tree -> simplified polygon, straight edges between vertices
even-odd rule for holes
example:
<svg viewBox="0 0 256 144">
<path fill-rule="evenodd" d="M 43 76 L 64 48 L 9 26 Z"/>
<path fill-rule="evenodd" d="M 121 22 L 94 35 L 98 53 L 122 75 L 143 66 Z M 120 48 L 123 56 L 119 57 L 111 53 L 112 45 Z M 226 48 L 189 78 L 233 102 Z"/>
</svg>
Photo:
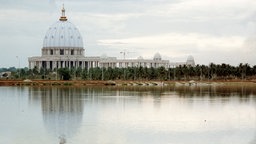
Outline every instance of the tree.
<svg viewBox="0 0 256 144">
<path fill-rule="evenodd" d="M 84 80 L 88 78 L 88 70 L 86 68 L 82 70 L 82 79 Z"/>
<path fill-rule="evenodd" d="M 136 67 L 135 66 L 136 74 L 137 79 L 142 79 L 145 74 L 144 75 L 145 69 L 144 70 L 142 66 L 138 67 L 140 68 Z"/>
<path fill-rule="evenodd" d="M 210 66 L 209 70 L 210 69 L 209 71 L 211 80 L 212 78 L 213 80 L 215 76 L 216 77 L 217 68 L 216 64 L 212 63 L 211 62 L 209 68 Z"/>
<path fill-rule="evenodd" d="M 156 78 L 157 76 L 156 69 L 152 67 L 149 69 L 149 75 L 148 76 L 149 80 L 157 79 Z"/>
<path fill-rule="evenodd" d="M 187 80 L 189 75 L 189 70 L 187 66 L 185 65 L 184 64 L 182 68 L 182 72 L 184 75 L 184 79 Z"/>
<path fill-rule="evenodd" d="M 82 72 L 82 68 L 80 67 L 79 66 L 76 70 L 76 77 L 81 77 Z"/>
<path fill-rule="evenodd" d="M 165 68 L 164 67 L 161 67 L 157 68 L 157 79 L 164 80 L 168 79 L 166 78 L 167 72 Z"/>
<path fill-rule="evenodd" d="M 59 72 L 60 79 L 65 80 L 70 80 L 71 78 L 71 73 L 69 69 L 67 68 L 61 68 L 59 69 L 58 70 L 58 74 Z"/>
<path fill-rule="evenodd" d="M 174 75 L 175 78 L 174 79 L 178 78 L 176 79 L 180 80 L 183 75 L 182 68 L 182 67 L 180 64 L 179 66 L 175 68 L 175 75 L 174 73 L 175 77 Z"/>
</svg>

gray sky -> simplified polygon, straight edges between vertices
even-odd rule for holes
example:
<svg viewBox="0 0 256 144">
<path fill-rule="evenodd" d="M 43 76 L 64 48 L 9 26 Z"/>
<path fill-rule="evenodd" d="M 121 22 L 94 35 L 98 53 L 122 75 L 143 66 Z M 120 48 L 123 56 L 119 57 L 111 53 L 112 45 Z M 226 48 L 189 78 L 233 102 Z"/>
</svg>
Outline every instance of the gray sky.
<svg viewBox="0 0 256 144">
<path fill-rule="evenodd" d="M 18 67 L 20 61 L 21 67 L 28 66 L 27 58 L 33 56 L 40 56 L 44 36 L 49 26 L 58 21 L 63 2 L 65 5 L 66 15 L 70 22 L 76 25 L 83 37 L 86 56 L 100 56 L 104 54 L 108 56 L 115 56 L 122 59 L 121 51 L 128 51 L 127 58 L 136 58 L 140 56 L 147 58 L 152 58 L 157 51 L 166 59 L 173 61 L 186 61 L 187 55 L 193 55 L 197 64 L 222 63 L 227 63 L 233 65 L 237 65 L 241 62 L 256 65 L 256 0 L 85 0 L 50 0 L 46 1 L 38 0 L 11 0 L 13 1 L 0 0 L 0 47 L 1 51 L 0 56 L 0 67 L 8 67 L 13 66 Z"/>
</svg>

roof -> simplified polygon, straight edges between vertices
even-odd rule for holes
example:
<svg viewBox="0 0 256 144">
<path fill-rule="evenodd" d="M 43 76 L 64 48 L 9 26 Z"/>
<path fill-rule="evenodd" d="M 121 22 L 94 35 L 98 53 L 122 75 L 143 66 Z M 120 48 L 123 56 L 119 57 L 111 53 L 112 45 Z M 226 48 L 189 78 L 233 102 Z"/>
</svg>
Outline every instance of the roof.
<svg viewBox="0 0 256 144">
<path fill-rule="evenodd" d="M 65 10 L 63 7 L 62 11 L 62 15 L 58 21 L 51 26 L 50 27 L 46 33 L 46 34 L 43 41 L 43 48 L 56 48 L 54 47 L 61 48 L 83 48 L 83 40 L 81 35 L 79 31 L 75 26 L 75 25 L 68 21 L 65 15 Z"/>
</svg>

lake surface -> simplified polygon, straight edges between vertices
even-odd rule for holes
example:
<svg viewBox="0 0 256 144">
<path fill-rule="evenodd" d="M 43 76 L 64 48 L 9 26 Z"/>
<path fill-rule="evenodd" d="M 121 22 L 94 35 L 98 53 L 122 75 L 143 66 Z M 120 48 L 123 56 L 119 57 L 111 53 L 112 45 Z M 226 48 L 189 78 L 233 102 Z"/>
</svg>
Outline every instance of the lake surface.
<svg viewBox="0 0 256 144">
<path fill-rule="evenodd" d="M 253 88 L 247 88 L 242 86 L 230 87 L 222 86 L 188 87 L 135 87 L 126 87 L 39 87 L 0 87 L 0 144 L 57 144 L 65 140 L 67 144 L 256 144 L 256 90 Z"/>
</svg>

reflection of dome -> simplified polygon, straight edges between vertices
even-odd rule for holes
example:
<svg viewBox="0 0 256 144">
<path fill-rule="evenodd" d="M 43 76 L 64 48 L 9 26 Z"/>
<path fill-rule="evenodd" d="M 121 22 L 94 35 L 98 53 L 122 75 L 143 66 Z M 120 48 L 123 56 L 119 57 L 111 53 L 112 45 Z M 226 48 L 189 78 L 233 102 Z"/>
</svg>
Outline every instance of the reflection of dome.
<svg viewBox="0 0 256 144">
<path fill-rule="evenodd" d="M 43 44 L 43 48 L 56 48 L 54 47 L 61 48 L 83 48 L 83 42 L 82 37 L 79 32 L 77 28 L 71 23 L 69 22 L 65 16 L 65 10 L 63 7 L 62 11 L 62 15 L 59 21 L 52 25 L 48 30 L 44 38 Z"/>
<path fill-rule="evenodd" d="M 191 66 L 195 66 L 195 62 L 193 56 L 189 55 L 191 56 L 188 56 L 186 63 L 186 64 Z"/>
<path fill-rule="evenodd" d="M 162 59 L 160 54 L 157 52 L 154 56 L 153 60 L 161 60 Z"/>
<path fill-rule="evenodd" d="M 65 136 L 70 137 L 74 136 L 77 132 L 79 128 L 82 121 L 83 113 L 83 102 L 79 100 L 82 97 L 78 95 L 74 97 L 75 96 L 71 94 L 78 92 L 73 88 L 51 88 L 43 90 L 42 89 L 41 101 L 43 118 L 45 125 L 45 126 L 49 132 L 53 133 L 56 137 L 64 135 Z"/>
</svg>

